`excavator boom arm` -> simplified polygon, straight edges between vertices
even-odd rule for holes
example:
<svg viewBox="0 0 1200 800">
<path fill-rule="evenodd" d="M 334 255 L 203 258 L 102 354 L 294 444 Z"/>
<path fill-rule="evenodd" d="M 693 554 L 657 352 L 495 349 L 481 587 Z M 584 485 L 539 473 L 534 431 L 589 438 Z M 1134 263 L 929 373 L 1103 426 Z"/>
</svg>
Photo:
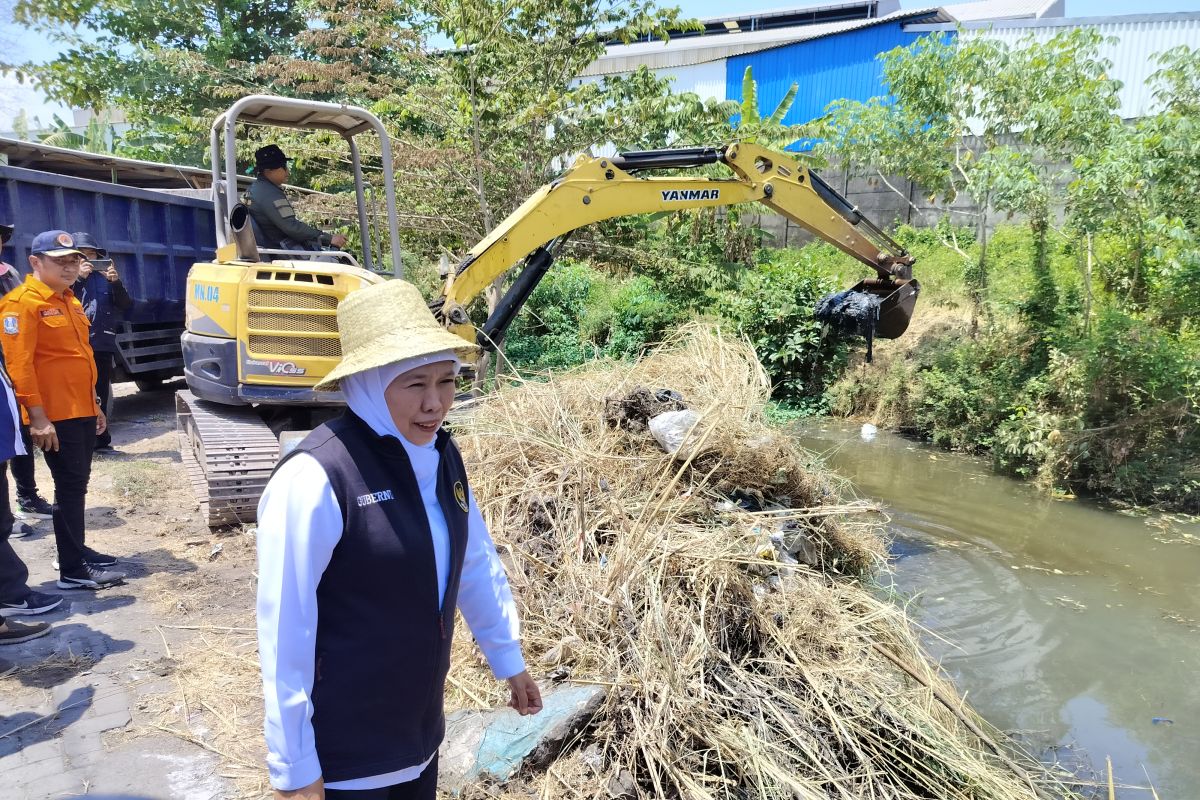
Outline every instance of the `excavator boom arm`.
<svg viewBox="0 0 1200 800">
<path fill-rule="evenodd" d="M 539 190 L 474 247 L 446 279 L 439 308 L 435 302 L 435 311 L 456 332 L 470 340 L 476 338 L 465 311 L 469 302 L 518 261 L 529 256 L 534 280 L 518 281 L 518 301 L 506 303 L 504 322 L 489 327 L 501 333 L 548 266 L 551 258 L 543 247 L 587 224 L 621 216 L 760 202 L 875 270 L 881 280 L 911 278 L 912 257 L 815 174 L 792 157 L 744 142 L 723 148 L 695 148 L 628 153 L 606 158 L 581 157 L 563 176 Z M 729 167 L 733 177 L 665 176 L 641 177 L 636 172 L 690 168 L 720 163 Z"/>
</svg>

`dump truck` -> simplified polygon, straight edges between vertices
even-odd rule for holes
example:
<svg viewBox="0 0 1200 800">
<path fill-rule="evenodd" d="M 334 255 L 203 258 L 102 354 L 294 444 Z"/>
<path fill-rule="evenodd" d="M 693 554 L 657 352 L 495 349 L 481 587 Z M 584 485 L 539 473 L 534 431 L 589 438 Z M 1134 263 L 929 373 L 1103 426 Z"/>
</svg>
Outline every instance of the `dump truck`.
<svg viewBox="0 0 1200 800">
<path fill-rule="evenodd" d="M 116 380 L 134 380 L 140 389 L 157 388 L 163 381 L 184 374 L 181 338 L 185 325 L 187 276 L 192 264 L 210 257 L 217 247 L 212 223 L 213 201 L 180 193 L 122 185 L 50 171 L 0 165 L 0 222 L 15 224 L 15 236 L 6 244 L 0 258 L 28 275 L 29 244 L 38 232 L 53 229 L 90 232 L 109 250 L 134 303 L 124 314 L 117 333 Z"/>
</svg>

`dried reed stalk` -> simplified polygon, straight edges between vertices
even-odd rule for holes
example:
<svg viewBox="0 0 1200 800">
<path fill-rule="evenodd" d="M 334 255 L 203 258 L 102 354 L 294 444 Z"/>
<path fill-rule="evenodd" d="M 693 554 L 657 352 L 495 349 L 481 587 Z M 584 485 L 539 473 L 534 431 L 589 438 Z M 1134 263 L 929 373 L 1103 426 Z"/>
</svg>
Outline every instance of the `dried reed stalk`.
<svg viewBox="0 0 1200 800">
<path fill-rule="evenodd" d="M 965 705 L 925 656 L 903 611 L 871 593 L 862 580 L 882 566 L 885 551 L 869 505 L 841 503 L 828 479 L 806 468 L 806 455 L 762 418 L 770 384 L 750 345 L 715 329 L 693 326 L 635 365 L 603 364 L 501 390 L 456 421 L 456 437 L 518 597 L 527 659 L 542 681 L 570 680 L 609 686 L 607 703 L 576 749 L 561 756 L 553 774 L 527 775 L 502 790 L 478 786 L 468 796 L 716 798 L 837 798 L 1007 800 L 1039 794 L 976 734 L 986 727 Z M 648 433 L 632 434 L 605 421 L 605 398 L 623 398 L 637 387 L 673 389 L 701 416 L 679 458 L 664 453 Z M 464 635 L 456 645 L 455 675 L 466 691 L 449 693 L 464 706 L 501 702 L 500 690 Z M 780 564 L 770 536 L 807 537 L 812 566 Z M 1066 794 L 1031 760 L 1012 753 L 1055 794 Z M 749 510 L 730 502 L 731 497 L 751 500 Z"/>
</svg>

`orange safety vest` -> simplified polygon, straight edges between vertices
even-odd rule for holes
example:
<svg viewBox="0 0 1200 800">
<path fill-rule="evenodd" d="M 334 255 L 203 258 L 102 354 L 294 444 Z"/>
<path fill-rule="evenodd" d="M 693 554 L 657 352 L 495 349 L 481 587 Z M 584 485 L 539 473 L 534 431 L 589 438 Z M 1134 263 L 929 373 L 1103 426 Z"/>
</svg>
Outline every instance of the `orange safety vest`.
<svg viewBox="0 0 1200 800">
<path fill-rule="evenodd" d="M 89 343 L 90 324 L 80 303 L 69 288 L 59 295 L 31 274 L 26 277 L 25 282 L 0 300 L 0 343 L 25 423 L 30 422 L 26 409 L 41 406 L 51 421 L 98 416 L 95 389 L 97 375 L 92 348 Z"/>
</svg>

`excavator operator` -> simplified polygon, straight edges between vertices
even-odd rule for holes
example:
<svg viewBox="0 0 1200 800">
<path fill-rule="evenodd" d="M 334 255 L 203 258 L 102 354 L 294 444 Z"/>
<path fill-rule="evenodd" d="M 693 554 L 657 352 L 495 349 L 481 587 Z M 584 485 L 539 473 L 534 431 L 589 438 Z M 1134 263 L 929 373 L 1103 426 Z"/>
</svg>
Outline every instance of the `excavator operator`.
<svg viewBox="0 0 1200 800">
<path fill-rule="evenodd" d="M 245 194 L 245 202 L 258 229 L 258 239 L 261 246 L 274 249 L 319 251 L 327 245 L 341 250 L 347 243 L 345 235 L 326 233 L 300 220 L 282 187 L 289 177 L 288 158 L 276 144 L 269 144 L 255 151 L 255 180 Z"/>
</svg>

